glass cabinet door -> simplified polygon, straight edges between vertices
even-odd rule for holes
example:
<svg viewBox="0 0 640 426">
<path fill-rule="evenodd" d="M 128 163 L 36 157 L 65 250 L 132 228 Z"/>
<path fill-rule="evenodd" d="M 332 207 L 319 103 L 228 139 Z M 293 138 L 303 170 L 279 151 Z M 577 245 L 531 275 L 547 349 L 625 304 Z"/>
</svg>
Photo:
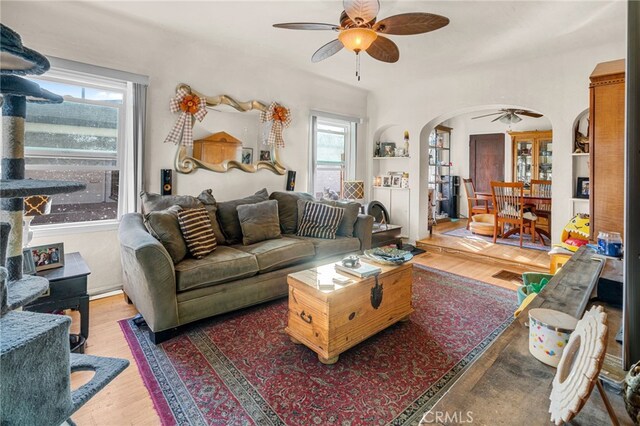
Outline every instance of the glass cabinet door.
<svg viewBox="0 0 640 426">
<path fill-rule="evenodd" d="M 530 188 L 530 182 L 532 178 L 533 166 L 533 147 L 534 145 L 532 140 L 518 141 L 516 144 L 516 158 L 514 174 L 515 181 L 519 181 L 524 183 L 525 188 Z"/>
<path fill-rule="evenodd" d="M 540 140 L 538 144 L 538 179 L 543 180 L 552 180 L 552 140 Z"/>
</svg>

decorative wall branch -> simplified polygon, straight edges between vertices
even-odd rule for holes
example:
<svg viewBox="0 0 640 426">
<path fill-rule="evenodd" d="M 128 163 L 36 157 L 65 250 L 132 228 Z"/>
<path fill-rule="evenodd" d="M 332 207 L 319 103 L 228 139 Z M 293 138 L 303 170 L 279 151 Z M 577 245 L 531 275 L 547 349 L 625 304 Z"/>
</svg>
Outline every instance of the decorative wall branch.
<svg viewBox="0 0 640 426">
<path fill-rule="evenodd" d="M 216 172 L 223 173 L 235 168 L 239 169 L 245 172 L 254 173 L 262 169 L 269 170 L 277 174 L 283 175 L 287 169 L 279 163 L 278 149 L 274 146 L 273 157 L 273 162 L 267 161 L 260 161 L 255 164 L 242 164 L 241 162 L 233 160 L 226 160 L 218 164 L 210 164 L 188 155 L 186 146 L 179 146 L 176 154 L 175 163 L 175 168 L 178 172 L 186 174 L 192 173 L 199 168 Z M 269 111 L 269 106 L 255 100 L 243 102 L 238 101 L 228 95 L 208 96 L 194 90 L 187 84 L 181 83 L 176 87 L 176 92 L 186 91 L 201 98 L 199 99 L 204 99 L 207 107 L 214 107 L 220 105 L 226 105 L 231 107 L 240 112 L 256 111 L 265 112 Z"/>
</svg>

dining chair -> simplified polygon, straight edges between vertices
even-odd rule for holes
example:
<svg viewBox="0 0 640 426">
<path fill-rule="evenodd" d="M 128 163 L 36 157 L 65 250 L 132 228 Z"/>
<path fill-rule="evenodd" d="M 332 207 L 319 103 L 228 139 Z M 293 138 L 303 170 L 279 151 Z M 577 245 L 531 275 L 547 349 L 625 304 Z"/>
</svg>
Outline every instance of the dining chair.
<svg viewBox="0 0 640 426">
<path fill-rule="evenodd" d="M 491 188 L 494 210 L 494 228 L 493 243 L 497 242 L 498 229 L 500 229 L 502 237 L 506 238 L 519 230 L 520 238 L 520 247 L 523 247 L 523 235 L 527 227 L 535 243 L 535 222 L 537 218 L 534 213 L 527 212 L 525 218 L 524 205 L 524 186 L 523 182 L 505 182 L 491 181 Z M 514 227 L 507 233 L 504 232 L 504 225 L 509 224 Z"/>
<path fill-rule="evenodd" d="M 533 204 L 533 212 L 538 217 L 546 218 L 547 230 L 551 234 L 551 201 L 545 201 L 535 201 Z M 551 192 L 552 184 L 551 180 L 539 180 L 531 179 L 531 195 L 538 196 L 551 197 Z"/>
<path fill-rule="evenodd" d="M 489 200 L 485 199 L 480 199 L 476 197 L 475 186 L 472 179 L 470 178 L 468 179 L 463 179 L 463 183 L 465 190 L 467 194 L 468 206 L 468 216 L 467 225 L 466 229 L 468 230 L 473 215 L 480 214 L 490 214 L 489 204 Z M 485 205 L 480 205 L 483 203 Z"/>
</svg>

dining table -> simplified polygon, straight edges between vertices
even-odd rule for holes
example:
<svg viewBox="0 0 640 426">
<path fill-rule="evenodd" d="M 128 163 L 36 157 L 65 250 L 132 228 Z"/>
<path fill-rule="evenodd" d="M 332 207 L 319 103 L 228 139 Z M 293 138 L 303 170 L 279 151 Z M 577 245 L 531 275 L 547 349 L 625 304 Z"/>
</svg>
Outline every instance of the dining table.
<svg viewBox="0 0 640 426">
<path fill-rule="evenodd" d="M 547 203 L 551 205 L 552 196 L 535 194 L 530 194 L 524 193 L 523 198 L 525 204 L 530 204 L 534 205 L 538 202 L 542 202 Z M 491 192 L 479 192 L 477 190 L 475 194 L 477 199 L 491 201 L 493 197 Z M 549 231 L 536 227 L 536 230 L 541 234 L 545 236 L 551 241 L 550 228 Z M 517 231 L 517 229 L 512 229 L 505 234 L 502 238 L 507 238 L 511 235 Z"/>
</svg>

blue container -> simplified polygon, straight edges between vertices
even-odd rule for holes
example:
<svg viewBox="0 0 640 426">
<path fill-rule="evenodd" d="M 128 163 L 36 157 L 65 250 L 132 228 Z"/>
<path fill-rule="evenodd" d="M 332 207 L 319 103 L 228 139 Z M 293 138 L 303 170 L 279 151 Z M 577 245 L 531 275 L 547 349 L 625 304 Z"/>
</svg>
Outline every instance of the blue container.
<svg viewBox="0 0 640 426">
<path fill-rule="evenodd" d="M 598 239 L 598 249 L 599 253 L 608 256 L 617 257 L 621 257 L 623 253 L 623 246 L 621 238 L 619 233 L 615 232 L 599 232 Z"/>
</svg>

